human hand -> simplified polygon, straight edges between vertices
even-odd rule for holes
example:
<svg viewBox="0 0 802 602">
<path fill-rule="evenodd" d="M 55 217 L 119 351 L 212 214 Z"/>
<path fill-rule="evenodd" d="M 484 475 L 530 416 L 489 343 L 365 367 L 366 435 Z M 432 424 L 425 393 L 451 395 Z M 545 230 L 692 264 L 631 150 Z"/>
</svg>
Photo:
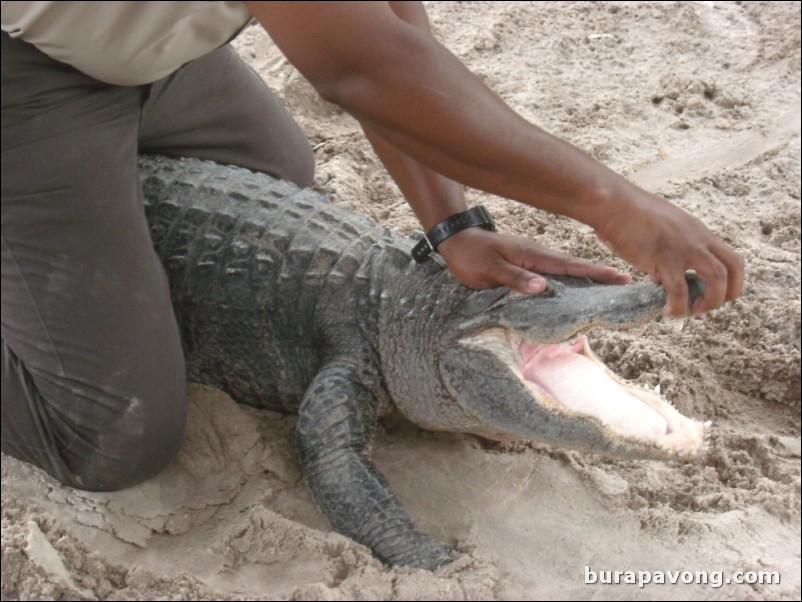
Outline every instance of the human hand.
<svg viewBox="0 0 802 602">
<path fill-rule="evenodd" d="M 705 283 L 704 295 L 694 302 L 690 313 L 697 315 L 720 306 L 726 301 L 735 299 L 742 292 L 744 265 L 743 258 L 710 231 L 697 219 L 660 197 L 641 192 L 634 198 L 634 203 L 625 210 L 608 212 L 606 222 L 596 230 L 598 235 L 614 252 L 637 268 L 647 272 L 654 283 L 662 283 L 667 292 L 667 302 L 663 313 L 668 316 L 685 316 L 688 311 L 688 289 L 684 275 L 687 270 L 694 270 Z"/>
<path fill-rule="evenodd" d="M 479 228 L 468 228 L 451 236 L 438 246 L 438 251 L 446 261 L 451 272 L 460 282 L 472 288 L 485 288 L 502 285 L 526 294 L 539 294 L 547 290 L 547 283 L 541 274 L 567 275 L 587 277 L 599 282 L 609 284 L 623 284 L 629 282 L 631 276 L 615 268 L 576 258 L 556 251 L 526 238 L 496 233 Z"/>
</svg>

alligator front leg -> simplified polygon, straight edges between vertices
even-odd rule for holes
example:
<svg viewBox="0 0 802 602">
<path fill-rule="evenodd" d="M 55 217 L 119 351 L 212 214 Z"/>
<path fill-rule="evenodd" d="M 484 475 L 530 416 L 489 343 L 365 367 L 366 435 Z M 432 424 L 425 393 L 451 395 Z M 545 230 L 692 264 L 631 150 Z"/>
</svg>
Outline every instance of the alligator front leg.
<svg viewBox="0 0 802 602">
<path fill-rule="evenodd" d="M 341 359 L 326 365 L 313 381 L 306 393 L 300 409 L 297 430 L 297 442 L 301 467 L 306 483 L 316 501 L 337 531 L 371 548 L 375 555 L 391 565 L 403 565 L 433 570 L 451 561 L 450 549 L 418 529 L 390 488 L 387 482 L 368 458 L 367 451 L 377 421 L 378 405 L 375 390 L 366 380 L 378 380 L 377 376 L 367 376 L 364 362 Z"/>
</svg>

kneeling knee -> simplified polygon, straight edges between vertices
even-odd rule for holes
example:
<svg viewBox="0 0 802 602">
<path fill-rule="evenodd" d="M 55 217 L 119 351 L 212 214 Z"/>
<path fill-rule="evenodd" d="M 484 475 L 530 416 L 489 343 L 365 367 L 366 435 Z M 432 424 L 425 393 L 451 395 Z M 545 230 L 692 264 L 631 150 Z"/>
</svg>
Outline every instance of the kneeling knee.
<svg viewBox="0 0 802 602">
<path fill-rule="evenodd" d="M 185 398 L 179 403 L 174 400 L 168 412 L 163 404 L 154 404 L 147 410 L 127 412 L 121 419 L 97 432 L 91 437 L 84 437 L 78 434 L 75 440 L 83 443 L 72 446 L 62 454 L 71 474 L 73 482 L 68 484 L 81 489 L 96 491 L 113 491 L 128 488 L 159 474 L 173 462 L 179 453 L 184 437 L 186 418 Z"/>
</svg>

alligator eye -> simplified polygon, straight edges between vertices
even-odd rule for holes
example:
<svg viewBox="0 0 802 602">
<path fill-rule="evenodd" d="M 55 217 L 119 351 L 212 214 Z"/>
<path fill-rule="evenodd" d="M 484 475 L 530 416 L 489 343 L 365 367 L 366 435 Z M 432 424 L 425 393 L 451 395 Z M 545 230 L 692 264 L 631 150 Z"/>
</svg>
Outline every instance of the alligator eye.
<svg viewBox="0 0 802 602">
<path fill-rule="evenodd" d="M 461 315 L 468 316 L 473 316 L 481 313 L 489 309 L 505 297 L 514 293 L 509 288 L 501 286 L 489 289 L 477 290 L 472 293 L 460 309 Z"/>
</svg>

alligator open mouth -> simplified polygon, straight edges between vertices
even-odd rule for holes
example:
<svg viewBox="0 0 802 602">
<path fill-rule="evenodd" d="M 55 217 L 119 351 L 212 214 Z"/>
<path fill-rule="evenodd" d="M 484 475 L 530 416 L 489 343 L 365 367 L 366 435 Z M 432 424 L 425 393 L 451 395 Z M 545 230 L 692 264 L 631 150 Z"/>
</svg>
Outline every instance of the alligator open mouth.
<svg viewBox="0 0 802 602">
<path fill-rule="evenodd" d="M 558 344 L 543 344 L 532 342 L 509 330 L 502 328 L 492 328 L 462 340 L 465 345 L 492 353 L 524 384 L 536 403 L 566 417 L 574 416 L 594 419 L 600 423 L 608 437 L 624 441 L 635 450 L 632 455 L 681 459 L 690 459 L 703 453 L 707 446 L 707 431 L 710 424 L 697 421 L 680 414 L 673 405 L 657 393 L 626 382 L 605 366 L 591 350 L 584 336 Z M 649 452 L 637 452 L 638 448 Z"/>
</svg>

